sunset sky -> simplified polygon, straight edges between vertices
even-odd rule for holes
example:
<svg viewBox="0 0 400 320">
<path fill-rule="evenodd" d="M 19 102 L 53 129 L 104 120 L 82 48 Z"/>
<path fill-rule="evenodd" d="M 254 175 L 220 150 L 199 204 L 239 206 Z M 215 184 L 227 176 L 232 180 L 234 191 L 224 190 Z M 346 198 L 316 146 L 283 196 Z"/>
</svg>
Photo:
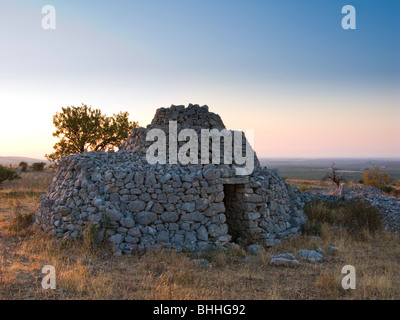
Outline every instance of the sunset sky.
<svg viewBox="0 0 400 320">
<path fill-rule="evenodd" d="M 0 156 L 21 156 L 44 158 L 44 154 L 51 153 L 54 144 L 52 116 L 63 107 L 84 103 L 100 109 L 108 115 L 128 110 L 131 119 L 143 126 L 149 124 L 157 108 L 178 104 L 207 104 L 212 112 L 219 113 L 228 129 L 254 129 L 256 151 L 259 157 L 400 157 L 400 1 L 386 0 L 278 0 L 204 0 L 88 1 L 14 1 L 1 0 L 0 5 L 0 100 L 1 114 L 0 137 Z M 56 8 L 56 30 L 42 30 L 42 7 L 49 4 Z M 341 25 L 343 6 L 349 4 L 356 8 L 356 30 L 344 30 Z"/>
</svg>

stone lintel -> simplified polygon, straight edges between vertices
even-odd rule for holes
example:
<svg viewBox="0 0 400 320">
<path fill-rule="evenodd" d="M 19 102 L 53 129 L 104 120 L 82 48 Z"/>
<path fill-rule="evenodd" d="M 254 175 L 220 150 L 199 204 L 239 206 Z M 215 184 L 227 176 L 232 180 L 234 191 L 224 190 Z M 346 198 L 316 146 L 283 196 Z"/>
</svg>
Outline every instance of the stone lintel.
<svg viewBox="0 0 400 320">
<path fill-rule="evenodd" d="M 247 184 L 249 181 L 249 176 L 236 176 L 238 177 L 222 178 L 217 179 L 217 183 L 222 184 Z"/>
</svg>

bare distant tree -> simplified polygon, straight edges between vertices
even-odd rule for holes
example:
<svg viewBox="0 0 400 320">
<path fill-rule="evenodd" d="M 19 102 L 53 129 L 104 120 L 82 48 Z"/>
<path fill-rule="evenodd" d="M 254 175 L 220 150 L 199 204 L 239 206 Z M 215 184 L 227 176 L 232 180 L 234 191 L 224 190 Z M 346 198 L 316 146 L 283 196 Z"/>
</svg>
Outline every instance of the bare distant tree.
<svg viewBox="0 0 400 320">
<path fill-rule="evenodd" d="M 335 166 L 335 163 L 333 163 L 331 169 L 321 180 L 322 181 L 330 181 L 335 183 L 338 188 L 339 188 L 341 183 L 345 182 L 346 180 L 343 175 L 338 174 L 337 169 Z"/>
</svg>

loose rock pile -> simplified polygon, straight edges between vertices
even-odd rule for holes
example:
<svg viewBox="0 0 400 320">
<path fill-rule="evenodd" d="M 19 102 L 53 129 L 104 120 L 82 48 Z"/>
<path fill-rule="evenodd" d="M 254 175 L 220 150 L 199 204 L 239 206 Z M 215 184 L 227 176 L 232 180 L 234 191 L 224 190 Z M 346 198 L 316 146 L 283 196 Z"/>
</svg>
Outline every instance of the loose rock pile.
<svg viewBox="0 0 400 320">
<path fill-rule="evenodd" d="M 302 193 L 302 198 L 305 203 L 311 202 L 315 199 L 329 202 L 346 201 L 351 201 L 357 199 L 366 201 L 383 213 L 384 217 L 384 221 L 386 224 L 386 230 L 396 231 L 400 230 L 400 199 L 390 196 L 386 196 L 384 192 L 374 187 L 365 186 L 347 187 L 343 184 L 338 188 L 334 188 L 327 190 L 314 190 L 315 193 L 305 192 Z"/>
<path fill-rule="evenodd" d="M 297 260 L 293 254 L 286 252 L 273 255 L 270 259 L 270 264 L 274 266 L 281 267 L 298 267 L 301 263 Z M 325 252 L 322 248 L 318 248 L 315 250 L 310 250 L 304 249 L 299 251 L 299 256 L 302 261 L 312 263 L 321 263 L 324 259 Z M 335 255 L 339 252 L 338 248 L 331 245 L 328 247 L 327 251 L 330 256 Z"/>
<path fill-rule="evenodd" d="M 66 238 L 81 238 L 90 225 L 96 227 L 98 240 L 110 242 L 117 254 L 134 252 L 163 247 L 179 250 L 186 249 L 200 251 L 210 245 L 225 246 L 231 241 L 243 241 L 249 243 L 261 243 L 267 246 L 275 245 L 296 233 L 306 218 L 302 209 L 302 200 L 299 192 L 286 183 L 277 170 L 261 168 L 255 155 L 255 168 L 250 176 L 235 176 L 235 166 L 226 164 L 200 164 L 194 165 L 168 164 L 149 164 L 145 156 L 149 143 L 145 137 L 150 129 L 159 128 L 168 134 L 168 120 L 178 121 L 178 131 L 183 128 L 191 128 L 199 132 L 203 127 L 221 129 L 225 128 L 219 116 L 209 112 L 207 106 L 189 105 L 158 109 L 152 123 L 146 128 L 133 129 L 132 134 L 117 152 L 87 152 L 62 158 L 53 181 L 42 200 L 34 216 L 34 223 L 57 237 Z"/>
</svg>

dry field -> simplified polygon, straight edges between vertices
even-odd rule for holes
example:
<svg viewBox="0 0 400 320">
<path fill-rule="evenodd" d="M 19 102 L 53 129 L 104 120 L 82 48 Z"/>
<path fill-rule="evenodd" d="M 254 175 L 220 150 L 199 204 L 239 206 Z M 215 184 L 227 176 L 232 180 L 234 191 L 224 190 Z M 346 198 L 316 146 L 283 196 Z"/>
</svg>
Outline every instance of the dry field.
<svg viewBox="0 0 400 320">
<path fill-rule="evenodd" d="M 320 238 L 302 235 L 292 239 L 257 256 L 249 256 L 248 262 L 242 262 L 247 253 L 242 249 L 233 249 L 226 252 L 216 250 L 204 253 L 200 257 L 187 253 L 176 253 L 164 250 L 114 258 L 108 248 L 95 244 L 89 234 L 82 240 L 74 242 L 62 242 L 27 226 L 39 200 L 39 196 L 51 181 L 52 173 L 47 171 L 42 173 L 26 173 L 20 181 L 4 183 L 0 195 L 0 299 L 275 299 L 400 299 L 400 239 L 393 234 L 379 231 L 374 234 L 367 231 L 357 238 L 345 229 L 322 223 Z M 322 263 L 302 262 L 298 268 L 276 267 L 269 265 L 271 255 L 282 252 L 291 252 L 298 258 L 300 249 L 315 249 L 320 246 L 325 251 L 331 244 L 340 249 L 336 255 L 326 254 Z M 353 265 L 356 270 L 356 290 L 344 290 L 341 285 L 342 276 L 341 271 L 344 265 Z M 56 270 L 56 289 L 43 290 L 41 286 L 42 270 L 43 265 L 53 265 Z M 205 266 L 191 261 L 195 258 L 207 258 L 212 266 Z"/>
<path fill-rule="evenodd" d="M 334 188 L 336 187 L 334 183 L 333 182 L 316 180 L 294 179 L 287 179 L 287 180 L 292 186 L 298 188 L 300 191 L 305 192 L 303 191 L 308 191 L 313 188 L 323 189 L 327 189 Z M 400 186 L 390 185 L 394 189 L 390 193 L 386 195 L 395 197 L 399 199 L 400 199 Z M 360 186 L 364 186 L 360 183 L 346 182 L 346 186 L 351 187 Z"/>
</svg>

